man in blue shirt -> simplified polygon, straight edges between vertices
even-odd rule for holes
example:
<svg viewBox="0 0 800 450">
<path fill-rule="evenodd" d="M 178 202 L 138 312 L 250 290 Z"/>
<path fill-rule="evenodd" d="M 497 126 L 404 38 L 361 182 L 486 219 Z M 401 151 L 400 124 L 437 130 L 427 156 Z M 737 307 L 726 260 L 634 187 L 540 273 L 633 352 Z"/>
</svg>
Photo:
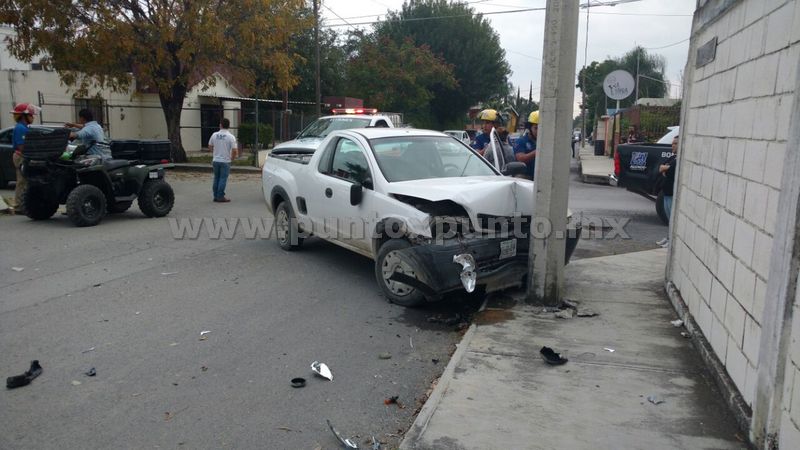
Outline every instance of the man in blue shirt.
<svg viewBox="0 0 800 450">
<path fill-rule="evenodd" d="M 65 124 L 66 127 L 79 130 L 70 133 L 70 139 L 79 139 L 86 148 L 86 154 L 98 156 L 103 159 L 107 159 L 111 158 L 110 149 L 104 145 L 105 141 L 105 136 L 102 128 L 99 123 L 95 121 L 91 110 L 87 109 L 81 109 L 78 114 L 79 118 L 78 123 L 69 123 Z"/>
<path fill-rule="evenodd" d="M 535 111 L 530 114 L 526 123 L 527 129 L 523 136 L 517 139 L 514 148 L 514 154 L 517 161 L 525 163 L 528 169 L 526 177 L 533 180 L 535 172 L 535 159 L 538 154 L 537 144 L 539 117 L 539 111 Z"/>
<path fill-rule="evenodd" d="M 21 103 L 16 106 L 12 112 L 16 124 L 12 134 L 12 145 L 14 152 L 12 158 L 13 164 L 16 170 L 15 202 L 14 209 L 15 213 L 20 214 L 25 214 L 25 208 L 23 202 L 23 194 L 27 186 L 27 182 L 20 170 L 23 160 L 25 137 L 28 131 L 29 125 L 33 123 L 36 112 L 38 108 L 36 106 L 26 103 Z"/>
</svg>

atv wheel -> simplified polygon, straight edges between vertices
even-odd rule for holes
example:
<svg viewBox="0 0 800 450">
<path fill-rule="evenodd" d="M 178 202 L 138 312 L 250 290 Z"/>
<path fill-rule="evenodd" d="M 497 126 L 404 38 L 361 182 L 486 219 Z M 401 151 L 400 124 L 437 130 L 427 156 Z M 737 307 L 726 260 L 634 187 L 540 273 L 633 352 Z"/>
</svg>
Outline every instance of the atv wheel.
<svg viewBox="0 0 800 450">
<path fill-rule="evenodd" d="M 275 224 L 276 236 L 280 247 L 286 251 L 292 251 L 297 249 L 303 244 L 303 239 L 300 235 L 298 224 L 295 216 L 289 203 L 285 201 L 279 204 L 275 212 Z"/>
<path fill-rule="evenodd" d="M 94 185 L 83 184 L 78 186 L 70 192 L 67 198 L 66 208 L 67 214 L 73 224 L 79 227 L 92 226 L 96 225 L 101 221 L 105 214 L 106 210 L 106 198 L 102 191 Z"/>
<path fill-rule="evenodd" d="M 48 197 L 47 193 L 44 189 L 30 186 L 23 192 L 23 203 L 27 217 L 34 220 L 42 220 L 49 219 L 57 210 L 59 205 L 57 201 Z"/>
<path fill-rule="evenodd" d="M 117 214 L 126 212 L 132 205 L 133 201 L 121 201 L 123 202 L 118 202 L 107 205 L 107 212 L 111 214 Z"/>
<path fill-rule="evenodd" d="M 412 267 L 398 255 L 398 251 L 411 247 L 411 245 L 408 241 L 401 239 L 391 239 L 383 244 L 379 250 L 375 262 L 375 275 L 379 286 L 384 295 L 390 302 L 407 307 L 419 306 L 425 299 L 424 295 L 416 288 L 400 282 L 388 279 L 397 271 L 411 277 L 417 278 L 413 267 Z"/>
<path fill-rule="evenodd" d="M 138 199 L 139 207 L 146 217 L 162 217 L 167 215 L 173 207 L 174 203 L 174 192 L 170 185 L 165 180 L 149 180 L 145 182 Z"/>
</svg>

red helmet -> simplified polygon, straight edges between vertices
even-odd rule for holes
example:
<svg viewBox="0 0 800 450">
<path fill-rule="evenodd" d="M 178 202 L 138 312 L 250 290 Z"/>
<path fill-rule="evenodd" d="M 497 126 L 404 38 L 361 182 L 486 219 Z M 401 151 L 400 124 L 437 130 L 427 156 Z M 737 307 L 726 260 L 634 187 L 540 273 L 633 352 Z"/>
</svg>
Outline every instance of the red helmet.
<svg viewBox="0 0 800 450">
<path fill-rule="evenodd" d="M 30 116 L 36 115 L 39 109 L 37 106 L 27 103 L 21 103 L 16 105 L 14 109 L 11 113 L 13 114 L 32 115 Z"/>
</svg>

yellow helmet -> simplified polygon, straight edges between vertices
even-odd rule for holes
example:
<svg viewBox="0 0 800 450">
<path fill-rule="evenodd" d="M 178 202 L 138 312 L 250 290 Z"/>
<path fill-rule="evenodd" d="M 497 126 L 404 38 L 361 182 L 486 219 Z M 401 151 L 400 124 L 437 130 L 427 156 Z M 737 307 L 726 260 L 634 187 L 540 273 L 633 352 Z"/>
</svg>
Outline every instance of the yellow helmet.
<svg viewBox="0 0 800 450">
<path fill-rule="evenodd" d="M 539 124 L 539 111 L 537 110 L 538 111 L 534 111 L 529 114 L 527 122 L 531 124 Z"/>
<path fill-rule="evenodd" d="M 497 122 L 501 122 L 502 120 L 500 116 L 496 110 L 492 109 L 484 109 L 479 113 L 478 118 L 479 120 L 484 121 Z"/>
</svg>

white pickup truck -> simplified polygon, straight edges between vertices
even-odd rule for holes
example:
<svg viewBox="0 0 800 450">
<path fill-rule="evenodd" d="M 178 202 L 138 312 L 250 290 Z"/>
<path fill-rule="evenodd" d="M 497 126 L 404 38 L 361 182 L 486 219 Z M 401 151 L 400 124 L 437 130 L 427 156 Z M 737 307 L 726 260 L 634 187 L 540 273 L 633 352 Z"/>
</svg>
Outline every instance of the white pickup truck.
<svg viewBox="0 0 800 450">
<path fill-rule="evenodd" d="M 286 250 L 298 249 L 306 237 L 314 235 L 375 260 L 375 276 L 384 296 L 398 304 L 411 306 L 463 287 L 470 293 L 477 286 L 484 286 L 487 292 L 522 284 L 527 271 L 528 235 L 533 208 L 533 181 L 505 176 L 468 146 L 440 132 L 412 129 L 370 128 L 333 131 L 316 149 L 288 148 L 273 150 L 263 166 L 263 192 L 268 209 L 274 214 L 279 245 Z M 578 227 L 568 231 L 565 241 L 567 262 L 578 241 L 580 231 Z M 506 167 L 507 175 L 525 171 L 524 164 L 512 163 Z"/>
</svg>

